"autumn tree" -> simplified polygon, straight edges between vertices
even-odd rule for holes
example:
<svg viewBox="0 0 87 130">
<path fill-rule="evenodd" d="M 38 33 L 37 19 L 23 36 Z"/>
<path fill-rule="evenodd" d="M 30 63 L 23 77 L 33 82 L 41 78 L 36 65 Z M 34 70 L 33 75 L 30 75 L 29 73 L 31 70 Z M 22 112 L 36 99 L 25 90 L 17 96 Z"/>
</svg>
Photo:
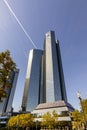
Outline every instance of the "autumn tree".
<svg viewBox="0 0 87 130">
<path fill-rule="evenodd" d="M 81 103 L 82 105 L 82 110 L 81 111 L 83 115 L 83 119 L 84 117 L 86 122 L 87 122 L 87 99 L 83 99 Z"/>
<path fill-rule="evenodd" d="M 18 122 L 18 117 L 16 116 L 12 116 L 9 120 L 7 126 L 10 128 L 15 128 L 17 126 Z"/>
<path fill-rule="evenodd" d="M 48 112 L 46 113 L 42 116 L 42 121 L 41 124 L 43 128 L 45 126 L 50 129 L 55 127 L 56 125 L 56 123 L 58 119 L 58 114 L 54 111 L 51 113 Z"/>
<path fill-rule="evenodd" d="M 71 113 L 73 121 L 73 129 L 77 129 L 75 130 L 80 129 L 81 130 L 82 127 L 86 127 L 87 129 L 87 99 L 81 99 L 80 103 L 81 107 L 80 105 L 81 109 L 80 111 L 76 110 Z"/>
<path fill-rule="evenodd" d="M 5 97 L 6 97 L 6 88 L 11 87 L 11 83 L 9 81 L 9 76 L 12 70 L 14 70 L 16 67 L 16 65 L 10 55 L 10 51 L 9 50 L 5 50 L 7 51 L 0 53 L 0 102 L 2 98 Z"/>
<path fill-rule="evenodd" d="M 81 111 L 84 124 L 84 129 L 87 129 L 87 99 L 82 99 L 80 103 L 81 103 Z"/>
<path fill-rule="evenodd" d="M 72 112 L 72 116 L 73 122 L 72 121 L 73 126 L 73 129 L 76 129 L 77 130 L 81 128 L 83 120 L 81 112 L 80 112 L 77 110 L 76 110 Z"/>
<path fill-rule="evenodd" d="M 19 114 L 21 115 L 14 116 L 9 119 L 8 124 L 7 123 L 8 128 L 16 128 L 16 127 L 20 128 L 24 128 L 33 126 L 33 122 L 34 124 L 33 120 L 34 120 L 32 115 L 30 114 Z"/>
</svg>

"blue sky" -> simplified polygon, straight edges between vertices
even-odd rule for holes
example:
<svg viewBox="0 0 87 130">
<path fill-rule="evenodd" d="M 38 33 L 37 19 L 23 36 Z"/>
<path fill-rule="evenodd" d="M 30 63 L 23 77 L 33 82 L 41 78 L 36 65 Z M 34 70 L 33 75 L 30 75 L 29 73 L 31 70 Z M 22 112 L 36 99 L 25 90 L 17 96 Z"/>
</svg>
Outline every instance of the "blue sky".
<svg viewBox="0 0 87 130">
<path fill-rule="evenodd" d="M 60 46 L 64 73 L 66 86 L 67 94 L 68 98 L 68 102 L 72 104 L 75 108 L 79 108 L 79 101 L 76 94 L 78 90 L 80 91 L 83 98 L 87 98 L 87 90 L 86 92 L 87 84 L 87 0 L 7 0 L 8 3 L 19 20 L 28 34 L 30 36 L 34 43 L 39 49 L 43 49 L 43 45 L 44 41 L 45 33 L 49 31 L 50 30 L 54 30 L 56 35 L 56 37 L 60 42 Z M 15 111 L 17 111 L 21 105 L 24 87 L 26 72 L 27 65 L 28 55 L 30 49 L 34 48 L 34 47 L 29 39 L 25 34 L 15 18 L 14 17 L 12 13 L 11 13 L 3 0 L 0 0 L 0 52 L 4 51 L 9 48 L 12 57 L 16 63 L 18 68 L 20 69 L 20 71 L 14 98 L 13 105 Z"/>
</svg>

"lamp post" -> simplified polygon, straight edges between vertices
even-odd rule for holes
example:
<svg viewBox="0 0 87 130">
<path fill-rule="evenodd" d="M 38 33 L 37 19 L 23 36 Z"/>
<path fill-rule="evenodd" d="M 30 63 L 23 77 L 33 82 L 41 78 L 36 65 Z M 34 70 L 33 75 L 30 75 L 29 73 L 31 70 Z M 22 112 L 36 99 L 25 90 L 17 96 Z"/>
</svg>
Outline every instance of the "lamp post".
<svg viewBox="0 0 87 130">
<path fill-rule="evenodd" d="M 17 123 L 18 127 L 17 130 L 19 130 L 20 124 L 20 115 L 22 111 L 21 107 L 20 106 L 18 111 L 19 113 Z"/>
<path fill-rule="evenodd" d="M 21 115 L 18 115 L 17 125 L 17 127 L 18 125 L 17 130 L 19 130 L 20 121 L 20 117 L 19 116 Z"/>
<path fill-rule="evenodd" d="M 38 120 L 36 120 L 36 130 L 37 130 Z"/>
<path fill-rule="evenodd" d="M 81 108 L 84 120 L 84 130 L 87 130 L 87 126 L 86 119 L 83 107 L 82 102 L 82 98 L 80 92 L 78 90 L 77 95 L 77 96 L 80 101 Z"/>
</svg>

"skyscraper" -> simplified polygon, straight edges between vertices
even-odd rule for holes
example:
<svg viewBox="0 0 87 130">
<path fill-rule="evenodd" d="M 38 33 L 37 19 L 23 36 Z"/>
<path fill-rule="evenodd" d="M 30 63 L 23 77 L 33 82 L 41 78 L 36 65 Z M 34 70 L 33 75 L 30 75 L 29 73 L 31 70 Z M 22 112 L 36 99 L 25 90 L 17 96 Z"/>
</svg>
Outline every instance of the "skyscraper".
<svg viewBox="0 0 87 130">
<path fill-rule="evenodd" d="M 44 46 L 44 65 L 42 66 L 45 66 L 44 71 L 44 84 L 46 96 L 45 98 L 46 102 L 52 102 L 60 100 L 68 101 L 67 100 L 65 85 L 63 72 L 61 58 L 59 44 L 59 42 L 55 40 L 55 35 L 53 31 L 51 31 L 47 33 L 46 34 Z"/>
<path fill-rule="evenodd" d="M 27 110 L 28 111 L 32 111 L 37 105 L 38 103 L 39 105 L 39 91 L 40 87 L 41 75 L 41 60 L 43 52 L 42 50 L 34 49 L 35 50 L 30 50 L 28 63 L 27 70 L 25 85 L 23 99 L 22 103 L 22 107 L 23 111 Z"/>
<path fill-rule="evenodd" d="M 19 72 L 19 69 L 16 69 L 10 73 L 9 80 L 8 82 L 12 83 L 11 84 L 11 88 L 6 88 L 7 96 L 8 97 L 1 99 L 4 101 L 0 103 L 0 114 L 2 114 L 11 110 L 12 106 L 13 99 L 15 91 L 17 81 Z"/>
<path fill-rule="evenodd" d="M 36 50 L 38 49 L 32 50 L 30 51 L 28 63 L 27 72 L 26 80 L 25 85 L 23 98 L 22 105 L 23 110 L 30 111 L 34 110 L 37 105 L 41 103 L 54 102 L 59 100 L 63 100 L 67 102 L 66 90 L 65 85 L 63 72 L 61 58 L 60 50 L 59 46 L 59 42 L 55 40 L 55 35 L 54 31 L 49 31 L 51 32 L 46 33 L 45 41 L 44 43 L 44 47 L 43 51 L 41 50 Z"/>
</svg>

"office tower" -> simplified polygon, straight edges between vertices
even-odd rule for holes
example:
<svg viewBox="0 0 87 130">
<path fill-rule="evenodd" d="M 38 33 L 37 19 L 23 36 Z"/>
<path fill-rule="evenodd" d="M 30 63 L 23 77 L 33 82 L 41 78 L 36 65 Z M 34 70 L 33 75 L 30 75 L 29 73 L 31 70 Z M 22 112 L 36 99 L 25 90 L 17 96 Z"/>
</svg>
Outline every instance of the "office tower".
<svg viewBox="0 0 87 130">
<path fill-rule="evenodd" d="M 63 72 L 61 58 L 60 50 L 59 46 L 59 42 L 55 40 L 55 35 L 54 31 L 49 31 L 51 32 L 46 33 L 44 44 L 44 48 L 42 52 L 42 50 L 36 50 L 38 49 L 32 50 L 30 51 L 28 63 L 27 72 L 26 80 L 25 85 L 23 99 L 22 103 L 22 107 L 23 111 L 30 111 L 34 110 L 37 105 L 41 103 L 53 102 L 61 100 L 63 100 L 67 102 L 67 99 L 65 85 Z"/>
<path fill-rule="evenodd" d="M 28 63 L 26 78 L 24 92 L 22 104 L 22 108 L 24 112 L 25 110 L 29 111 L 32 111 L 37 105 L 38 103 L 39 105 L 39 91 L 40 87 L 41 75 L 41 60 L 43 51 L 41 50 L 33 49 L 35 50 L 30 50 L 29 58 Z"/>
<path fill-rule="evenodd" d="M 8 82 L 12 83 L 11 84 L 11 87 L 10 88 L 6 88 L 7 96 L 8 97 L 1 99 L 4 101 L 0 103 L 0 114 L 2 114 L 6 112 L 9 112 L 11 110 L 12 106 L 12 104 L 14 96 L 16 85 L 18 77 L 19 71 L 19 69 L 15 69 L 14 71 L 11 71 Z"/>
<path fill-rule="evenodd" d="M 52 102 L 60 100 L 68 101 L 67 100 L 65 85 L 63 72 L 61 58 L 59 44 L 59 42 L 55 40 L 55 33 L 53 31 L 49 31 L 51 32 L 46 33 L 46 36 L 44 46 L 44 65 L 42 66 L 45 66 L 44 71 L 44 87 L 46 95 L 45 96 L 46 99 L 44 100 L 47 102 Z"/>
</svg>

